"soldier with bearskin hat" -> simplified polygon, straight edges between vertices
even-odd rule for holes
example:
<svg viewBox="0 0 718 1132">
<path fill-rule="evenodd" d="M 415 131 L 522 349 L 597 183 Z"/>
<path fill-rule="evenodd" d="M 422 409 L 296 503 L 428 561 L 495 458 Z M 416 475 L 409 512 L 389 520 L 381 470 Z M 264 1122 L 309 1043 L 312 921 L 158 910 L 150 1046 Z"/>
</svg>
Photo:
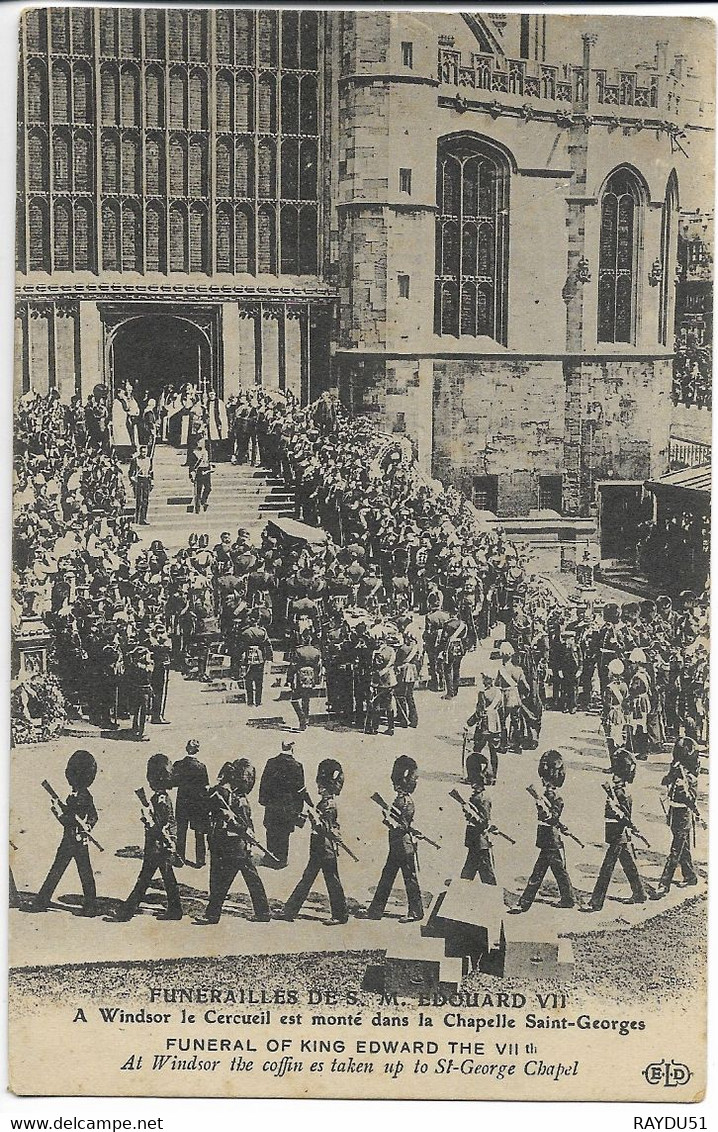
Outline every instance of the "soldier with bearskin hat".
<svg viewBox="0 0 718 1132">
<path fill-rule="evenodd" d="M 624 748 L 620 748 L 614 752 L 612 763 L 612 785 L 606 788 L 605 819 L 605 839 L 607 846 L 603 862 L 594 889 L 587 906 L 583 910 L 591 912 L 600 910 L 603 906 L 616 863 L 620 863 L 631 887 L 633 903 L 644 903 L 648 898 L 647 890 L 638 872 L 631 835 L 634 828 L 632 818 L 632 799 L 628 788 L 635 778 L 636 762 L 631 752 Z"/>
<path fill-rule="evenodd" d="M 217 785 L 209 792 L 208 800 L 210 823 L 210 860 L 209 900 L 204 918 L 200 923 L 213 924 L 219 922 L 224 902 L 238 871 L 242 874 L 252 901 L 254 922 L 269 922 L 270 911 L 265 889 L 252 857 L 251 849 L 254 843 L 252 814 L 248 797 L 256 781 L 256 769 L 245 757 L 224 764 L 219 773 Z"/>
<path fill-rule="evenodd" d="M 560 897 L 560 907 L 570 908 L 576 906 L 576 896 L 567 869 L 562 835 L 566 831 L 561 819 L 565 803 L 558 791 L 565 781 L 565 769 L 562 755 L 557 750 L 548 750 L 540 757 L 538 771 L 544 787 L 542 796 L 530 788 L 537 805 L 537 825 L 536 846 L 539 850 L 537 861 L 517 906 L 510 911 L 525 912 L 530 908 L 540 888 L 546 873 L 550 868 L 558 885 Z"/>
<path fill-rule="evenodd" d="M 415 809 L 415 805 L 411 796 L 415 791 L 418 779 L 418 768 L 414 759 L 404 754 L 395 760 L 391 777 L 396 793 L 394 800 L 384 819 L 389 831 L 389 850 L 386 862 L 372 900 L 364 915 L 367 919 L 381 919 L 397 873 L 401 871 L 406 889 L 408 912 L 401 922 L 414 922 L 423 919 L 424 911 L 417 873 L 417 846 L 412 831 Z"/>
<path fill-rule="evenodd" d="M 665 895 L 670 889 L 676 869 L 680 866 L 684 885 L 693 886 L 698 883 L 691 852 L 691 837 L 694 833 L 695 821 L 698 817 L 697 792 L 699 765 L 697 748 L 694 740 L 687 735 L 676 742 L 673 752 L 672 762 L 668 772 L 662 780 L 662 785 L 667 786 L 667 820 L 672 836 L 670 849 L 658 887 L 658 894 Z"/>
<path fill-rule="evenodd" d="M 150 884 L 158 871 L 163 882 L 167 897 L 167 911 L 160 918 L 168 920 L 181 920 L 182 912 L 179 890 L 173 867 L 176 860 L 176 827 L 173 808 L 169 793 L 172 786 L 173 764 L 166 755 L 158 753 L 151 756 L 147 763 L 146 778 L 152 794 L 145 806 L 145 798 L 141 797 L 143 823 L 145 827 L 144 853 L 142 866 L 135 885 L 116 915 L 116 920 L 129 921 L 136 914 Z"/>
<path fill-rule="evenodd" d="M 485 788 L 493 783 L 491 769 L 478 761 L 468 767 L 472 790 L 466 814 L 467 820 L 464 844 L 467 849 L 467 856 L 460 875 L 462 879 L 472 880 L 478 875 L 482 883 L 490 885 L 497 885 L 490 835 L 492 831 L 491 814 L 492 802 Z"/>
<path fill-rule="evenodd" d="M 53 811 L 63 827 L 63 835 L 48 874 L 31 906 L 33 913 L 47 910 L 57 887 L 71 861 L 75 861 L 83 893 L 83 903 L 78 915 L 93 917 L 97 914 L 96 899 L 96 885 L 88 845 L 87 830 L 91 831 L 97 823 L 98 815 L 89 788 L 94 782 L 97 772 L 97 763 L 91 753 L 85 750 L 77 750 L 71 755 L 66 768 L 65 775 L 71 791 L 62 807 L 53 800 Z"/>
<path fill-rule="evenodd" d="M 346 898 L 338 871 L 338 843 L 336 839 L 339 832 L 339 826 L 336 800 L 344 786 L 344 775 L 342 765 L 336 759 L 328 758 L 319 763 L 316 779 L 320 799 L 315 808 L 310 805 L 308 814 L 312 827 L 309 851 L 309 860 L 302 876 L 285 905 L 284 919 L 291 921 L 295 919 L 304 903 L 319 872 L 323 874 L 330 902 L 331 918 L 326 922 L 329 927 L 347 923 L 348 917 Z M 304 791 L 305 801 L 309 801 Z"/>
</svg>

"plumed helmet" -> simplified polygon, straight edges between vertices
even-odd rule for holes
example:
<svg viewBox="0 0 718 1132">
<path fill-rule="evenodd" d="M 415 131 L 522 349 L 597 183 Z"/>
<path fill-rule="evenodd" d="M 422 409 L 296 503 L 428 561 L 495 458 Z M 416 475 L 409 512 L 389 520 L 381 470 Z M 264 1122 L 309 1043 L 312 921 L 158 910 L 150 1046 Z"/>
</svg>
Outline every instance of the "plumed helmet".
<svg viewBox="0 0 718 1132">
<path fill-rule="evenodd" d="M 614 775 L 627 783 L 633 782 L 636 772 L 636 762 L 632 753 L 625 748 L 618 748 L 614 753 L 612 759 L 612 771 Z"/>
<path fill-rule="evenodd" d="M 248 795 L 252 790 L 255 784 L 256 778 L 256 772 L 255 768 L 248 759 L 244 758 L 236 759 L 232 764 L 232 784 L 239 793 L 244 796 Z"/>
<path fill-rule="evenodd" d="M 544 783 L 557 787 L 562 786 L 565 780 L 565 768 L 562 756 L 557 750 L 547 750 L 541 757 L 538 764 L 538 773 Z"/>
<path fill-rule="evenodd" d="M 406 793 L 413 793 L 416 787 L 418 779 L 418 769 L 416 761 L 408 755 L 401 755 L 395 761 L 392 769 L 391 780 L 395 788 Z"/>
<path fill-rule="evenodd" d="M 608 672 L 613 675 L 622 675 L 624 671 L 624 666 L 622 661 L 618 658 L 613 658 L 608 665 Z"/>
<path fill-rule="evenodd" d="M 630 662 L 636 664 L 646 664 L 646 656 L 644 650 L 639 648 L 636 648 L 631 651 L 629 658 Z"/>
<path fill-rule="evenodd" d="M 697 747 L 695 741 L 688 736 L 684 736 L 676 742 L 673 753 L 673 761 L 683 766 L 686 771 L 690 774 L 697 777 L 699 772 L 699 759 Z"/>
<path fill-rule="evenodd" d="M 157 790 L 168 789 L 172 786 L 173 772 L 173 765 L 171 760 L 165 755 L 161 753 L 157 753 L 149 757 L 146 772 L 147 780 L 151 788 Z"/>
<path fill-rule="evenodd" d="M 97 764 L 93 755 L 88 750 L 76 750 L 70 757 L 67 764 L 65 775 L 68 784 L 74 788 L 87 788 L 94 782 L 97 772 Z"/>
<path fill-rule="evenodd" d="M 619 606 L 615 603 L 608 603 L 604 606 L 603 615 L 605 621 L 612 624 L 617 624 L 620 618 L 620 611 Z"/>
<path fill-rule="evenodd" d="M 511 658 L 514 654 L 514 648 L 508 641 L 503 641 L 499 648 L 499 653 L 502 658 Z"/>
<path fill-rule="evenodd" d="M 317 774 L 316 778 L 317 786 L 331 791 L 334 795 L 338 795 L 342 790 L 344 783 L 344 773 L 341 764 L 336 760 L 332 758 L 328 758 L 321 761 L 317 769 Z"/>
</svg>

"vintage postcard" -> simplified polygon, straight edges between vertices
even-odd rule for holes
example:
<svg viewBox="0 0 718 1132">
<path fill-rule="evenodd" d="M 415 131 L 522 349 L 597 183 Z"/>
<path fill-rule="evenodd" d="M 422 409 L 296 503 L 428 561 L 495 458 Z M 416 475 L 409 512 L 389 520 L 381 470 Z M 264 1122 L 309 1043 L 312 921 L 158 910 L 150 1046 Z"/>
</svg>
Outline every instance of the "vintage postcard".
<svg viewBox="0 0 718 1132">
<path fill-rule="evenodd" d="M 426 1098 L 698 1102 L 705 1094 L 709 599 L 715 26 L 698 18 L 581 13 L 133 7 L 26 7 L 19 22 L 10 880 L 10 1088 L 19 1095 Z"/>
</svg>

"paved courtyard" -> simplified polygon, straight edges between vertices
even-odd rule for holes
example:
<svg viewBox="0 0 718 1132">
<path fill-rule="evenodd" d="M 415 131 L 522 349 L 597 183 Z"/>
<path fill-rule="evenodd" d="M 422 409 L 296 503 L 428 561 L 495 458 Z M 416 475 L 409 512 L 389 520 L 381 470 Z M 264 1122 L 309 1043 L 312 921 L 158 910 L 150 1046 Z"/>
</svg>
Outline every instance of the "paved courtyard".
<svg viewBox="0 0 718 1132">
<path fill-rule="evenodd" d="M 87 725 L 77 725 L 53 744 L 19 748 L 12 752 L 11 862 L 20 892 L 35 893 L 49 866 L 61 832 L 40 782 L 45 777 L 64 795 L 64 766 L 75 747 L 89 747 L 100 764 L 94 792 L 100 818 L 95 833 L 106 852 L 91 849 L 103 916 L 91 921 L 70 914 L 80 903 L 80 886 L 73 866 L 66 872 L 51 910 L 42 916 L 11 910 L 11 967 L 204 956 L 383 949 L 407 928 L 397 923 L 406 908 L 402 889 L 395 889 L 385 917 L 380 923 L 351 919 L 347 926 L 327 928 L 328 904 L 321 879 L 297 922 L 249 923 L 251 908 L 242 880 L 238 878 L 219 925 L 199 927 L 192 921 L 205 907 L 209 868 L 177 870 L 187 914 L 182 923 L 159 923 L 154 915 L 164 907 L 163 892 L 153 888 L 143 913 L 127 924 L 106 920 L 129 892 L 138 872 L 143 831 L 134 790 L 143 785 L 146 759 L 157 750 L 179 759 L 189 737 L 199 738 L 212 782 L 224 760 L 245 756 L 255 763 L 259 776 L 267 758 L 277 753 L 281 740 L 293 737 L 312 793 L 317 762 L 330 755 L 341 759 L 347 780 L 339 802 L 343 837 L 359 858 L 358 864 L 342 853 L 339 867 L 352 910 L 369 901 L 386 854 L 386 830 L 370 795 L 375 791 L 391 798 L 390 769 L 397 754 L 408 753 L 417 759 L 421 774 L 416 796 L 416 824 L 442 847 L 420 846 L 420 883 L 427 900 L 461 870 L 465 821 L 448 791 L 461 785 L 462 728 L 475 703 L 475 688 L 463 687 L 453 702 L 427 690 L 416 693 L 421 723 L 416 731 L 397 730 L 394 736 L 367 736 L 321 718 L 299 735 L 291 703 L 279 699 L 278 676 L 269 677 L 260 709 L 226 701 L 222 692 L 172 673 L 168 703 L 169 726 L 149 726 L 143 743 L 132 739 L 126 730 L 111 736 Z M 538 781 L 536 769 L 541 752 L 551 746 L 561 750 L 567 765 L 565 822 L 585 844 L 584 850 L 567 840 L 567 859 L 574 886 L 585 895 L 593 886 L 603 856 L 603 783 L 608 760 L 597 714 L 580 712 L 572 716 L 547 712 L 538 750 L 502 756 L 492 812 L 496 825 L 516 840 L 516 846 L 495 838 L 496 872 L 511 904 L 523 887 L 535 859 L 535 806 L 525 787 Z M 558 892 L 549 885 L 523 920 L 561 933 L 628 928 L 704 889 L 707 834 L 698 828 L 696 854 L 701 888 L 674 888 L 666 899 L 639 907 L 628 903 L 631 893 L 619 867 L 603 912 L 592 916 L 556 908 Z M 634 791 L 634 818 L 652 845 L 649 851 L 638 846 L 639 866 L 647 881 L 657 882 L 671 838 L 660 805 L 661 781 L 671 758 L 668 750 L 639 765 Z M 279 912 L 307 862 L 309 826 L 293 834 L 287 870 L 261 870 L 273 910 Z M 489 657 L 487 645 L 465 659 L 464 674 L 476 676 Z M 706 808 L 707 776 L 700 775 L 699 806 Z M 261 840 L 263 832 L 255 790 L 253 803 L 256 831 Z"/>
</svg>

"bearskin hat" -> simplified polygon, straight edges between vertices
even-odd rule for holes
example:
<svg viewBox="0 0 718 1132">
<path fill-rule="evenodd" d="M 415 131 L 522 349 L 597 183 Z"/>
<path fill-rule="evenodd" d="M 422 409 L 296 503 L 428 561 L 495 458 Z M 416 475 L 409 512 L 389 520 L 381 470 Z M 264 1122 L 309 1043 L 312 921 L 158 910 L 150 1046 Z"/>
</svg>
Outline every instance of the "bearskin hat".
<svg viewBox="0 0 718 1132">
<path fill-rule="evenodd" d="M 495 780 L 492 768 L 489 762 L 482 755 L 471 752 L 466 759 L 466 778 L 471 785 L 485 787 L 494 785 Z"/>
<path fill-rule="evenodd" d="M 617 777 L 628 783 L 633 782 L 636 772 L 636 762 L 632 753 L 625 748 L 618 748 L 614 753 L 612 757 L 612 773 Z"/>
<path fill-rule="evenodd" d="M 236 759 L 232 764 L 232 783 L 236 790 L 243 796 L 248 795 L 252 790 L 255 784 L 256 778 L 256 772 L 255 768 L 248 759 L 244 758 Z"/>
<path fill-rule="evenodd" d="M 336 760 L 332 758 L 328 758 L 321 761 L 317 769 L 317 773 L 316 778 L 317 786 L 331 791 L 334 795 L 338 795 L 342 790 L 344 783 L 344 773 L 341 764 Z"/>
<path fill-rule="evenodd" d="M 690 774 L 697 777 L 699 772 L 699 757 L 695 742 L 692 738 L 685 736 L 676 742 L 673 753 L 673 761 L 681 765 Z"/>
<path fill-rule="evenodd" d="M 547 750 L 541 757 L 538 764 L 538 773 L 544 783 L 550 785 L 557 787 L 562 786 L 565 780 L 565 768 L 562 756 L 557 750 Z"/>
<path fill-rule="evenodd" d="M 94 782 L 97 772 L 97 764 L 95 758 L 88 750 L 76 750 L 70 757 L 67 764 L 65 775 L 68 784 L 74 788 L 87 788 Z"/>
<path fill-rule="evenodd" d="M 229 783 L 231 781 L 233 773 L 233 765 L 231 761 L 226 761 L 221 767 L 218 773 L 217 780 L 219 784 Z"/>
<path fill-rule="evenodd" d="M 173 783 L 173 763 L 167 756 L 161 753 L 157 753 L 149 757 L 146 772 L 147 780 L 151 788 L 155 790 L 169 789 Z"/>
<path fill-rule="evenodd" d="M 395 788 L 406 793 L 413 793 L 416 787 L 418 779 L 418 769 L 416 761 L 408 755 L 401 755 L 395 760 L 391 775 L 391 780 Z"/>
</svg>

